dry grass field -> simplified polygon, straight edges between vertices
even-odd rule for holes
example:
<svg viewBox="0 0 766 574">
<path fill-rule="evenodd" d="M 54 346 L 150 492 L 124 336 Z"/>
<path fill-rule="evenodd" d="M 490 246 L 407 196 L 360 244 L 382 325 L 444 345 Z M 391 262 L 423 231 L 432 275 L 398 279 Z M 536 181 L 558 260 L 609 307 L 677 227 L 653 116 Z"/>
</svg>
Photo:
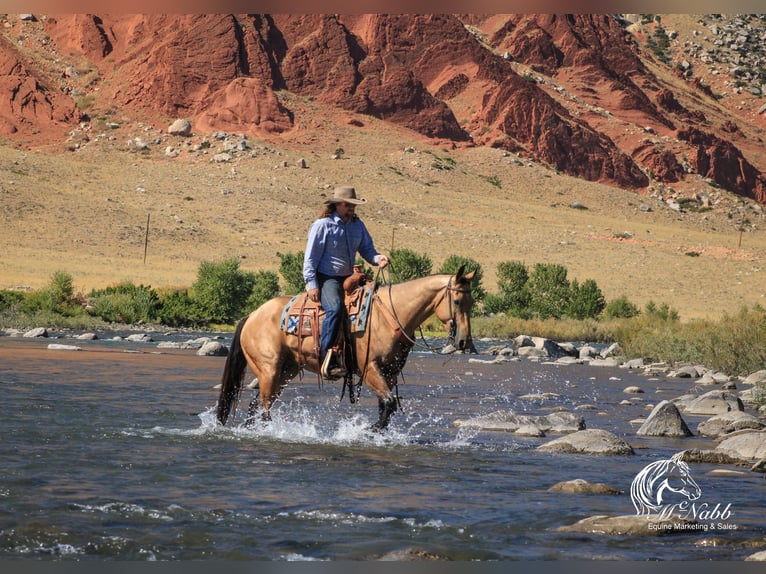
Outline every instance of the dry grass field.
<svg viewBox="0 0 766 574">
<path fill-rule="evenodd" d="M 31 150 L 7 141 L 0 146 L 0 288 L 40 288 L 55 270 L 71 273 L 76 289 L 84 292 L 126 280 L 155 287 L 190 286 L 201 262 L 240 256 L 244 270 L 278 270 L 278 253 L 302 252 L 308 227 L 319 212 L 324 195 L 340 184 L 352 184 L 369 203 L 358 210 L 383 253 L 393 246 L 429 255 L 436 270 L 448 255 L 464 255 L 480 262 L 485 272 L 484 289 L 496 291 L 496 265 L 503 260 L 563 264 L 573 280 L 595 279 L 608 300 L 624 295 L 641 307 L 650 300 L 671 305 L 684 320 L 733 313 L 743 305 L 764 304 L 766 251 L 762 214 L 751 206 L 745 210 L 751 229 L 740 235 L 740 215 L 732 215 L 741 200 L 722 191 L 713 211 L 680 213 L 667 207 L 658 198 L 573 179 L 496 149 L 444 147 L 417 140 L 412 133 L 364 116 L 362 127 L 349 124 L 350 116 L 330 117 L 309 101 L 290 101 L 308 121 L 293 132 L 271 141 L 248 138 L 248 150 L 235 152 L 228 163 L 213 160 L 225 143 L 201 134 L 188 139 L 168 136 L 167 124 L 150 126 L 120 117 L 116 130 L 94 122 L 92 129 L 46 149 Z M 169 145 L 181 151 L 174 159 L 164 154 Z M 138 136 L 148 144 L 141 150 L 134 142 Z M 144 262 L 147 217 L 149 221 L 148 243 Z M 64 150 L 80 141 L 77 151 Z"/>
</svg>

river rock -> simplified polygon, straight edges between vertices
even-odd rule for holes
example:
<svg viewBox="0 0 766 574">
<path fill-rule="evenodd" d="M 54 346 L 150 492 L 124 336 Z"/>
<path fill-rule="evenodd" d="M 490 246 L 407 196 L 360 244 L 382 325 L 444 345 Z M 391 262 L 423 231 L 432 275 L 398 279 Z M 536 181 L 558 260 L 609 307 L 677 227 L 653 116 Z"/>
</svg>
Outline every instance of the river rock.
<svg viewBox="0 0 766 574">
<path fill-rule="evenodd" d="M 568 532 L 611 535 L 654 536 L 687 531 L 683 525 L 694 525 L 689 521 L 676 517 L 672 517 L 664 520 L 651 519 L 647 515 L 620 515 L 616 516 L 596 515 L 581 520 L 573 524 L 559 527 L 554 531 L 563 532 Z"/>
<path fill-rule="evenodd" d="M 693 434 L 688 428 L 675 404 L 669 401 L 665 400 L 656 405 L 646 420 L 638 430 L 636 435 L 643 436 L 689 437 Z"/>
<path fill-rule="evenodd" d="M 131 334 L 124 339 L 131 342 L 154 342 L 151 336 L 147 334 Z"/>
<path fill-rule="evenodd" d="M 545 415 L 526 415 L 518 414 L 512 411 L 497 411 L 489 414 L 465 420 L 456 420 L 453 424 L 454 426 L 486 430 L 515 432 L 524 427 L 533 427 L 543 433 L 572 433 L 585 429 L 584 418 L 571 412 L 555 412 Z"/>
<path fill-rule="evenodd" d="M 533 359 L 548 359 L 555 360 L 562 357 L 571 355 L 566 349 L 557 343 L 549 339 L 541 337 L 532 337 L 524 335 L 520 335 L 514 339 L 513 345 L 518 356 Z"/>
<path fill-rule="evenodd" d="M 521 436 L 536 437 L 544 437 L 545 433 L 541 429 L 534 425 L 529 424 L 525 425 L 522 425 L 514 431 L 514 434 Z"/>
<path fill-rule="evenodd" d="M 748 385 L 755 385 L 761 383 L 766 383 L 766 369 L 754 372 L 749 375 L 744 379 L 743 384 Z"/>
<path fill-rule="evenodd" d="M 687 403 L 686 402 L 676 403 L 683 411 L 689 414 L 704 415 L 714 415 L 736 410 L 740 411 L 744 411 L 744 406 L 741 400 L 734 394 L 724 391 L 715 390 L 706 393 L 695 398 Z"/>
<path fill-rule="evenodd" d="M 747 561 L 766 561 L 766 551 L 760 551 L 746 557 L 744 560 Z"/>
<path fill-rule="evenodd" d="M 79 347 L 74 345 L 58 344 L 50 344 L 46 347 L 50 350 L 54 350 L 75 351 L 79 351 L 82 349 Z"/>
<path fill-rule="evenodd" d="M 746 429 L 759 430 L 765 428 L 766 424 L 751 414 L 740 411 L 732 411 L 714 416 L 700 423 L 697 428 L 698 433 L 704 436 L 715 438 L 723 436 L 737 431 Z"/>
<path fill-rule="evenodd" d="M 574 479 L 572 480 L 559 482 L 548 489 L 551 492 L 560 492 L 578 494 L 610 494 L 615 495 L 622 494 L 623 491 L 614 488 L 601 483 L 591 483 L 583 479 Z"/>
<path fill-rule="evenodd" d="M 47 329 L 43 327 L 38 327 L 40 328 L 36 328 L 26 331 L 23 335 L 23 337 L 32 338 L 43 338 L 48 337 L 48 333 Z"/>
<path fill-rule="evenodd" d="M 751 462 L 758 461 L 766 457 L 766 431 L 749 431 L 748 430 L 738 432 L 731 436 L 724 439 L 715 449 L 716 452 L 730 456 L 743 462 Z"/>
<path fill-rule="evenodd" d="M 539 451 L 572 454 L 628 455 L 634 454 L 633 448 L 627 443 L 612 433 L 601 429 L 585 429 L 556 439 L 537 447 Z"/>
<path fill-rule="evenodd" d="M 81 340 L 97 340 L 98 338 L 96 334 L 95 333 L 87 332 L 88 333 L 83 333 L 77 336 L 76 339 Z"/>
<path fill-rule="evenodd" d="M 226 356 L 228 353 L 228 349 L 224 345 L 219 342 L 215 341 L 211 341 L 204 344 L 196 353 L 199 356 Z"/>
</svg>

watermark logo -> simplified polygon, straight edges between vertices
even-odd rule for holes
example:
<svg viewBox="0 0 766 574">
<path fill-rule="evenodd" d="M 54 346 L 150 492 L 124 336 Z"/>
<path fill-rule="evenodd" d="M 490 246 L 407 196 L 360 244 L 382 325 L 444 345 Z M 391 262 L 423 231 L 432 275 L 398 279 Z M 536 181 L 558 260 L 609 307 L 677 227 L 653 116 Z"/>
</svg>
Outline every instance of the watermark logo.
<svg viewBox="0 0 766 574">
<path fill-rule="evenodd" d="M 736 530 L 737 526 L 727 521 L 734 515 L 730 504 L 724 505 L 720 503 L 712 505 L 707 502 L 701 502 L 702 490 L 692 476 L 689 467 L 678 454 L 669 459 L 657 460 L 643 468 L 635 477 L 631 485 L 631 499 L 638 515 L 645 515 L 656 529 L 691 530 Z"/>
</svg>

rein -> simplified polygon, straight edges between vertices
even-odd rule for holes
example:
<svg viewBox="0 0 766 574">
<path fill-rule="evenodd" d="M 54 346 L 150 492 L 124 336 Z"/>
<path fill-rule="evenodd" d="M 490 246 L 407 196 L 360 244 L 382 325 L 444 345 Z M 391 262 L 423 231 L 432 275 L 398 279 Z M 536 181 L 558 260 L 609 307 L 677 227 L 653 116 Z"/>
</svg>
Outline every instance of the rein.
<svg viewBox="0 0 766 574">
<path fill-rule="evenodd" d="M 386 307 L 380 298 L 376 297 L 382 307 L 391 317 L 395 323 L 394 329 L 400 333 L 400 337 L 408 342 L 411 346 L 423 349 L 435 354 L 442 354 L 431 346 L 426 340 L 423 334 L 421 325 L 418 327 L 423 344 L 419 344 L 417 340 L 408 335 L 400 321 L 396 312 L 391 295 L 391 291 L 392 283 L 389 271 L 388 280 L 389 302 L 390 308 Z M 451 313 L 450 324 L 450 330 L 448 340 L 453 344 L 457 328 L 455 318 L 456 313 L 453 308 L 452 299 L 452 292 L 466 293 L 466 290 L 461 288 L 452 286 L 452 277 L 450 277 L 447 284 L 439 290 L 443 290 L 440 298 L 434 305 L 434 311 L 441 303 L 445 297 L 449 296 L 449 308 Z M 378 276 L 382 276 L 382 271 L 378 269 Z"/>
</svg>

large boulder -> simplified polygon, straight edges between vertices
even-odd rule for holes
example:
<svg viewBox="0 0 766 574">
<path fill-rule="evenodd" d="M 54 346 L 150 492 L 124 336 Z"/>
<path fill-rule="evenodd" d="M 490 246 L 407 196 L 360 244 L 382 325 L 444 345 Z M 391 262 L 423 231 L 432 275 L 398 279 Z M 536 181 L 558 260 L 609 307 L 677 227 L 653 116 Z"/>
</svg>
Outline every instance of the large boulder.
<svg viewBox="0 0 766 574">
<path fill-rule="evenodd" d="M 743 462 L 751 462 L 760 460 L 766 457 L 766 431 L 741 431 L 721 441 L 715 449 L 716 452 L 733 457 Z"/>
<path fill-rule="evenodd" d="M 665 400 L 656 405 L 646 420 L 638 430 L 637 434 L 641 436 L 652 436 L 685 437 L 694 435 L 689 429 L 675 404 L 669 401 Z"/>
<path fill-rule="evenodd" d="M 758 430 L 765 428 L 766 424 L 751 414 L 740 411 L 730 411 L 712 417 L 698 425 L 697 430 L 701 435 L 716 438 L 738 431 L 747 429 Z"/>
<path fill-rule="evenodd" d="M 539 446 L 537 450 L 548 452 L 571 454 L 627 455 L 634 454 L 633 448 L 627 443 L 612 433 L 601 429 L 586 429 L 561 437 Z"/>
<path fill-rule="evenodd" d="M 677 401 L 676 403 L 680 409 L 689 414 L 700 415 L 715 415 L 737 410 L 738 411 L 744 411 L 744 405 L 737 395 L 729 392 L 718 390 L 713 390 L 688 401 Z"/>
</svg>

